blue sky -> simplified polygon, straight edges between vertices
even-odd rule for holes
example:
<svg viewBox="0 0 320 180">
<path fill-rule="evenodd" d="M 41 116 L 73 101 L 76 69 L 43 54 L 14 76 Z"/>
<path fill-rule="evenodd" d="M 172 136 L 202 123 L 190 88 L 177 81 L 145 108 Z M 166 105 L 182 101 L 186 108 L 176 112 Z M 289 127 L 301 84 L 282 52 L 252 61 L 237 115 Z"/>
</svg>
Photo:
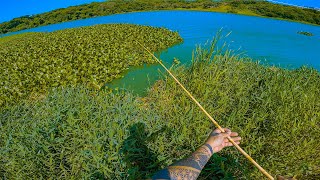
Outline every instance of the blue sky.
<svg viewBox="0 0 320 180">
<path fill-rule="evenodd" d="M 105 0 L 1 0 L 0 3 L 0 22 L 8 21 L 16 17 L 27 15 L 37 14 L 50 11 L 55 9 L 62 8 L 74 5 L 84 4 L 94 2 L 103 1 Z"/>
</svg>

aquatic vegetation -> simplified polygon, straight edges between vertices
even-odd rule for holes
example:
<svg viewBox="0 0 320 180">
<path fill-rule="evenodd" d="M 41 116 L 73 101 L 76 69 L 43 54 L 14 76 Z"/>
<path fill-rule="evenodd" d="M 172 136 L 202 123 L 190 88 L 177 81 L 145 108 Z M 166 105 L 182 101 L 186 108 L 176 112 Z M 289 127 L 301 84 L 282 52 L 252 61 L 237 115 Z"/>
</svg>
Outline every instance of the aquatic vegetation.
<svg viewBox="0 0 320 180">
<path fill-rule="evenodd" d="M 12 40 L 0 41 L 0 57 L 1 61 L 0 66 L 2 70 L 0 73 L 0 105 L 9 102 L 13 102 L 18 99 L 43 94 L 51 87 L 71 85 L 84 84 L 94 87 L 99 88 L 113 79 L 123 77 L 122 73 L 130 66 L 136 66 L 145 63 L 153 63 L 152 58 L 140 49 L 137 41 L 149 47 L 153 52 L 162 50 L 182 41 L 182 39 L 177 32 L 173 32 L 164 28 L 156 28 L 148 26 L 141 26 L 125 24 L 111 24 L 109 25 L 101 25 L 63 30 L 50 33 L 34 33 L 22 35 L 15 38 L 11 37 Z"/>
<path fill-rule="evenodd" d="M 315 35 L 310 32 L 300 31 L 297 33 L 302 35 L 309 36 L 313 36 Z"/>
<path fill-rule="evenodd" d="M 218 0 L 220 1 L 204 0 L 191 1 L 189 0 L 168 0 L 164 1 L 160 0 L 109 0 L 105 2 L 94 2 L 94 3 L 58 9 L 50 12 L 36 15 L 29 15 L 12 19 L 11 21 L 5 22 L 0 24 L 0 34 L 22 30 L 40 26 L 75 20 L 88 18 L 92 17 L 109 15 L 113 14 L 140 11 L 163 10 L 173 10 L 177 9 L 192 10 L 202 10 L 207 11 L 231 13 L 255 16 L 260 16 L 278 18 L 320 25 L 320 11 L 276 4 L 271 3 L 267 1 L 253 0 Z"/>
<path fill-rule="evenodd" d="M 136 97 L 127 92 L 118 92 L 112 93 L 79 87 L 61 87 L 52 89 L 46 98 L 31 103 L 27 101 L 3 108 L 0 112 L 0 177 L 6 179 L 44 178 L 85 179 L 91 178 L 124 179 L 133 178 L 142 179 L 174 161 L 186 156 L 194 150 L 206 139 L 206 135 L 213 128 L 211 123 L 188 98 L 172 79 L 166 76 L 152 87 L 146 97 Z M 228 51 L 219 53 L 213 45 L 212 48 L 197 48 L 191 67 L 180 66 L 171 68 L 181 81 L 222 126 L 238 131 L 243 138 L 242 147 L 266 169 L 274 175 L 278 174 L 291 176 L 295 176 L 299 179 L 318 179 L 320 172 L 320 151 L 319 147 L 320 131 L 320 75 L 318 71 L 304 67 L 293 70 L 289 70 L 276 67 L 265 66 L 247 59 L 243 59 Z M 239 153 L 231 148 L 214 156 L 201 174 L 200 180 L 212 177 L 232 179 L 262 179 L 262 174 L 256 169 Z"/>
<path fill-rule="evenodd" d="M 0 38 L 0 42 L 1 44 L 12 41 L 12 40 L 21 39 L 19 38 L 24 38 L 25 36 L 34 34 L 33 32 L 29 32 L 27 33 L 17 34 L 15 35 L 2 37 Z"/>
</svg>

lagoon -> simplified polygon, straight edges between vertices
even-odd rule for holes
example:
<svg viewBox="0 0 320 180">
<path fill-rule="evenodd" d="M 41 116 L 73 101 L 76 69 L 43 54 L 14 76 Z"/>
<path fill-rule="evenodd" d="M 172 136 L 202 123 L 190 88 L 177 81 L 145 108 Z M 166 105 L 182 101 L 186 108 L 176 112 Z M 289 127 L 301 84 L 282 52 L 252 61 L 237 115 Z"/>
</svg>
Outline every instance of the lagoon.
<svg viewBox="0 0 320 180">
<path fill-rule="evenodd" d="M 145 25 L 149 25 L 157 27 L 165 27 L 174 31 L 178 31 L 184 40 L 184 42 L 158 54 L 162 60 L 166 62 L 169 67 L 172 62 L 174 57 L 178 58 L 182 63 L 189 63 L 191 58 L 191 53 L 197 44 L 203 44 L 212 39 L 216 32 L 223 28 L 223 34 L 231 33 L 225 40 L 229 46 L 229 48 L 254 59 L 270 65 L 277 65 L 287 68 L 297 68 L 303 65 L 310 66 L 320 70 L 320 26 L 305 24 L 274 19 L 239 15 L 223 13 L 192 11 L 176 11 L 164 11 L 138 12 L 105 16 L 73 21 L 34 28 L 9 34 L 15 34 L 25 32 L 49 32 L 63 29 L 100 24 L 117 23 L 127 23 Z M 129 89 L 139 94 L 145 94 L 146 88 L 153 84 L 159 77 L 158 69 L 162 69 L 157 65 L 146 65 L 143 67 L 132 67 L 126 74 L 124 78 L 113 81 L 109 86 Z M 296 33 L 300 31 L 311 32 L 314 36 L 306 36 Z"/>
</svg>

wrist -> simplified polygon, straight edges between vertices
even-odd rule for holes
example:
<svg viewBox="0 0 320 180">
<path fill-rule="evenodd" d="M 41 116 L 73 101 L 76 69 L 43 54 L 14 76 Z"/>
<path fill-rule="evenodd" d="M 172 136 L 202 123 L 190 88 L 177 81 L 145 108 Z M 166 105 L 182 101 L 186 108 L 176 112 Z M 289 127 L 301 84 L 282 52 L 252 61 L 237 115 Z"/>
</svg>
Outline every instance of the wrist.
<svg viewBox="0 0 320 180">
<path fill-rule="evenodd" d="M 209 147 L 210 145 L 212 152 L 212 153 L 216 153 L 217 151 L 216 143 L 216 139 L 211 137 L 210 139 L 209 137 L 205 143 L 206 145 L 207 143 Z"/>
<path fill-rule="evenodd" d="M 209 149 L 211 155 L 214 153 L 213 148 L 210 144 L 206 143 L 203 145 L 208 149 Z"/>
</svg>

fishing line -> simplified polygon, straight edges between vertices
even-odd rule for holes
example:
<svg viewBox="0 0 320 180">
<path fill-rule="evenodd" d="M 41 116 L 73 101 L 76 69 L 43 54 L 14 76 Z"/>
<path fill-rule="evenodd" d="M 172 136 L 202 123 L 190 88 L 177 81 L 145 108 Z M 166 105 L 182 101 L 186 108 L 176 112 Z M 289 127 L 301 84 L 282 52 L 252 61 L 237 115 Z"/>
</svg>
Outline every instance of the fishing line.
<svg viewBox="0 0 320 180">
<path fill-rule="evenodd" d="M 168 73 L 176 82 L 187 94 L 198 106 L 213 123 L 221 132 L 225 132 L 224 130 L 214 119 L 202 106 L 192 95 L 180 82 L 170 71 L 171 70 L 167 69 L 165 65 L 152 53 L 145 47 L 139 42 L 137 41 L 138 44 L 143 48 L 160 64 Z M 274 180 L 274 178 L 265 170 L 249 155 L 237 144 L 235 142 L 231 137 L 227 137 L 227 138 L 243 155 L 252 163 L 267 177 L 272 180 Z"/>
</svg>

